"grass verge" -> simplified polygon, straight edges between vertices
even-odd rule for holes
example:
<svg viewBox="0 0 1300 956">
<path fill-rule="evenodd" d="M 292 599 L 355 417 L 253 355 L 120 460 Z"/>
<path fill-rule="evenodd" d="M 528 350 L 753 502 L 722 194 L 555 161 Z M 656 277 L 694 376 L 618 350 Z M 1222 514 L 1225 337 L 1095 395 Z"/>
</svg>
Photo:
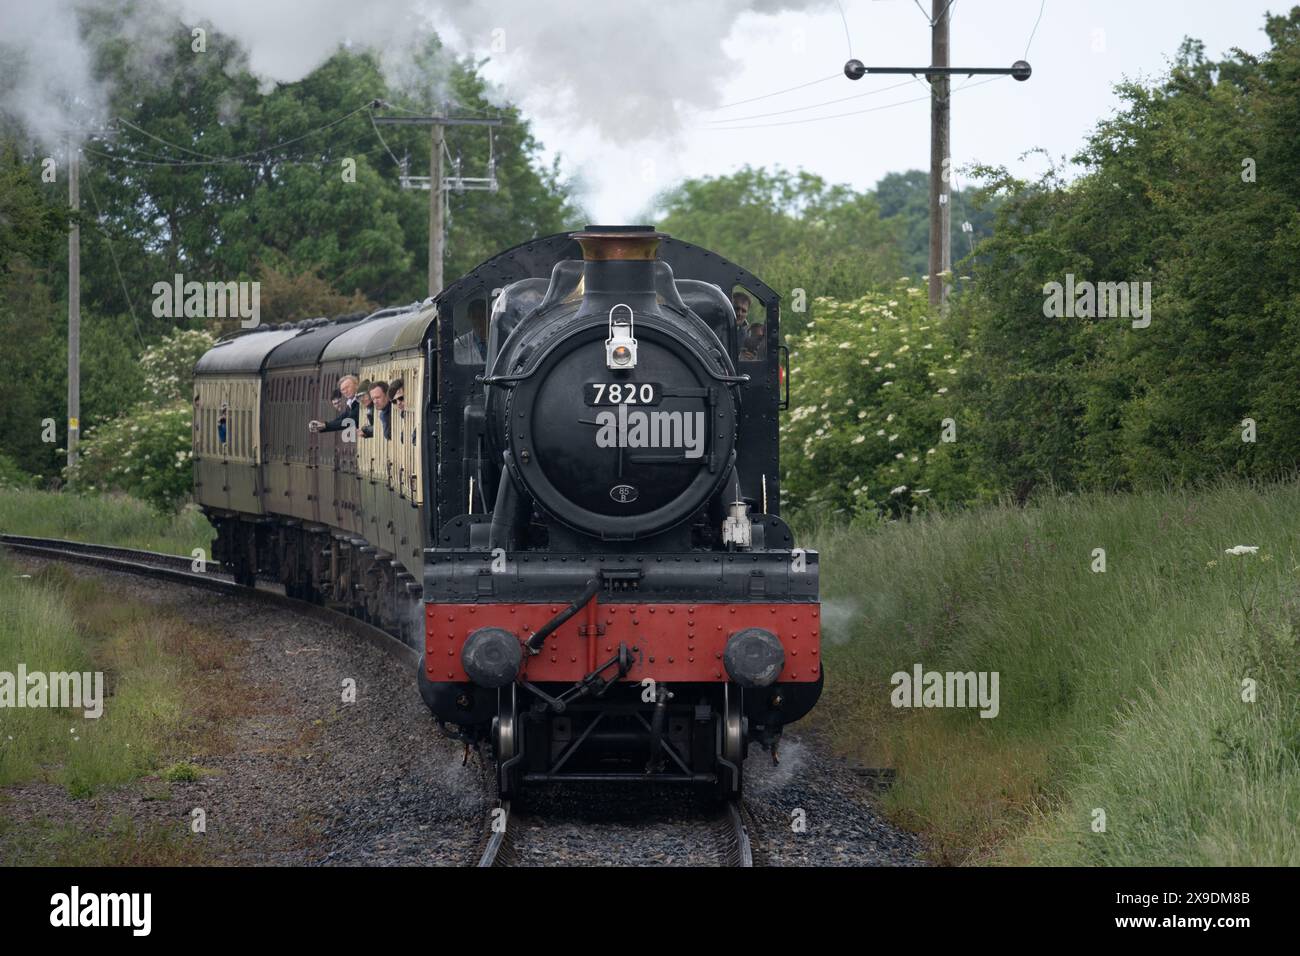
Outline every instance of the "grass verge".
<svg viewBox="0 0 1300 956">
<path fill-rule="evenodd" d="M 191 554 L 196 547 L 210 554 L 214 531 L 197 507 L 189 505 L 176 514 L 163 514 L 144 503 L 124 495 L 85 496 L 67 493 L 5 488 L 0 488 L 0 532 L 107 544 L 173 554 Z"/>
<path fill-rule="evenodd" d="M 1055 498 L 1027 508 L 992 508 L 866 529 L 819 528 L 804 537 L 821 550 L 827 692 L 815 716 L 838 747 L 870 764 L 896 767 L 899 776 L 883 803 L 892 819 L 925 835 L 938 862 L 1148 865 L 1300 865 L 1300 485 L 1224 485 L 1203 491 Z M 988 720 L 970 708 L 895 708 L 891 677 L 918 664 L 926 671 L 998 672 L 1000 711 Z M 1236 545 L 1257 546 L 1257 554 L 1225 554 Z"/>
<path fill-rule="evenodd" d="M 155 605 L 119 593 L 106 579 L 82 573 L 75 566 L 47 565 L 27 576 L 14 560 L 0 559 L 0 672 L 16 675 L 21 664 L 28 675 L 75 672 L 102 674 L 102 714 L 88 718 L 82 708 L 0 706 L 0 787 L 22 784 L 56 784 L 75 799 L 92 797 L 105 788 L 137 783 L 143 787 L 196 780 L 207 771 L 185 759 L 224 749 L 222 722 L 247 711 L 251 692 L 225 664 L 233 645 L 190 621 L 183 603 Z M 12 819 L 0 790 L 0 843 L 7 844 L 10 861 L 36 864 L 69 860 L 80 846 L 86 853 L 74 860 L 80 865 L 120 862 L 180 863 L 189 860 L 187 844 L 173 840 L 172 828 L 183 833 L 183 826 L 157 829 L 120 821 L 104 832 L 84 832 L 64 821 Z"/>
</svg>

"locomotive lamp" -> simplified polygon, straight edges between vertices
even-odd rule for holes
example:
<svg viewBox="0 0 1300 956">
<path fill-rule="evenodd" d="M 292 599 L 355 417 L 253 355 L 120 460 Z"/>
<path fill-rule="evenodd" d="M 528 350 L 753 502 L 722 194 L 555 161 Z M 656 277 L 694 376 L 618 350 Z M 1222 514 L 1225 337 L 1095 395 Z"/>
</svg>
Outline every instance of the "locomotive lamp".
<svg viewBox="0 0 1300 956">
<path fill-rule="evenodd" d="M 609 315 L 609 330 L 606 342 L 606 356 L 607 366 L 612 369 L 631 369 L 636 367 L 637 355 L 637 344 L 633 332 L 633 313 L 631 307 L 625 304 L 619 304 L 611 308 Z M 626 310 L 626 319 L 614 315 L 620 309 Z"/>
<path fill-rule="evenodd" d="M 722 535 L 723 543 L 729 547 L 738 550 L 747 550 L 752 547 L 752 528 L 748 504 L 742 500 L 737 500 L 728 506 L 728 515 L 724 520 L 722 528 Z"/>
</svg>

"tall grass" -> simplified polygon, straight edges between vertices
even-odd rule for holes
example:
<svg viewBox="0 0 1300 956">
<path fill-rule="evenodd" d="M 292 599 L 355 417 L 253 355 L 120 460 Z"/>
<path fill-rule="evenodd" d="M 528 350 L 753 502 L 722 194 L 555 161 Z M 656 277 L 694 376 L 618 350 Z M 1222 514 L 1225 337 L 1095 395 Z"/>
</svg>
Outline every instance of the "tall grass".
<svg viewBox="0 0 1300 956">
<path fill-rule="evenodd" d="M 196 547 L 210 551 L 214 533 L 212 527 L 197 508 L 191 504 L 176 514 L 165 514 L 138 500 L 122 495 L 85 496 L 66 493 L 0 488 L 0 533 L 60 538 L 115 545 L 174 554 L 190 554 Z"/>
<path fill-rule="evenodd" d="M 1054 498 L 1027 508 L 992 508 L 865 529 L 823 527 L 804 537 L 821 550 L 828 693 L 817 715 L 840 748 L 899 772 L 884 806 L 897 821 L 924 832 L 940 861 L 1075 864 L 1300 864 L 1300 485 L 1225 485 L 1201 491 Z M 998 671 L 1001 713 L 982 720 L 974 710 L 893 708 L 890 675 L 919 663 L 928 671 Z M 1240 544 L 1259 546 L 1258 554 L 1231 556 L 1224 550 Z M 1094 549 L 1105 549 L 1105 572 L 1094 572 Z M 1256 701 L 1243 701 L 1245 680 L 1255 681 Z"/>
<path fill-rule="evenodd" d="M 190 629 L 182 618 L 124 601 L 107 586 L 62 567 L 51 566 L 30 577 L 21 576 L 15 563 L 0 560 L 0 668 L 15 675 L 21 663 L 28 672 L 101 672 L 104 676 L 103 713 L 97 718 L 86 718 L 84 710 L 5 706 L 0 709 L 0 785 L 35 780 L 61 783 L 74 795 L 88 795 L 101 786 L 124 783 L 154 769 L 184 730 L 193 663 L 178 637 Z"/>
</svg>

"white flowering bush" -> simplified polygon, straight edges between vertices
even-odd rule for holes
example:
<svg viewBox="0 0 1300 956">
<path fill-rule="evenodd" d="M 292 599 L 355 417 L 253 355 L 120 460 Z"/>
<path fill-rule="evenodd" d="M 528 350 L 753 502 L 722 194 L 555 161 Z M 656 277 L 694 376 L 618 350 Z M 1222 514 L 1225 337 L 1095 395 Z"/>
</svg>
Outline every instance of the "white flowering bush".
<svg viewBox="0 0 1300 956">
<path fill-rule="evenodd" d="M 184 401 L 175 401 L 156 407 L 143 402 L 127 414 L 88 430 L 79 446 L 79 460 L 74 468 L 65 470 L 70 486 L 79 491 L 94 492 L 123 491 L 163 509 L 173 507 L 190 493 L 192 480 L 191 405 Z"/>
<path fill-rule="evenodd" d="M 141 356 L 140 363 L 147 389 L 154 397 L 155 401 L 164 403 L 173 399 L 189 400 L 194 366 L 200 357 L 215 344 L 215 336 L 206 330 L 196 329 L 190 330 L 176 329 L 145 350 Z"/>
<path fill-rule="evenodd" d="M 943 321 L 930 319 L 926 291 L 901 278 L 892 290 L 845 302 L 820 297 L 813 302 L 810 321 L 800 324 L 794 315 L 787 320 L 786 339 L 791 351 L 791 406 L 782 421 L 783 507 L 812 518 L 835 513 L 845 517 L 898 516 L 924 509 L 929 502 L 963 502 L 975 496 L 960 442 L 962 426 L 955 389 L 963 356 Z M 956 443 L 943 442 L 943 420 L 952 418 Z"/>
<path fill-rule="evenodd" d="M 176 329 L 145 350 L 140 359 L 147 398 L 116 418 L 89 428 L 82 435 L 77 466 L 64 472 L 71 488 L 88 492 L 123 491 L 163 509 L 172 508 L 190 493 L 192 481 L 192 417 L 191 392 L 194 364 L 215 342 L 214 336 L 207 331 Z"/>
</svg>

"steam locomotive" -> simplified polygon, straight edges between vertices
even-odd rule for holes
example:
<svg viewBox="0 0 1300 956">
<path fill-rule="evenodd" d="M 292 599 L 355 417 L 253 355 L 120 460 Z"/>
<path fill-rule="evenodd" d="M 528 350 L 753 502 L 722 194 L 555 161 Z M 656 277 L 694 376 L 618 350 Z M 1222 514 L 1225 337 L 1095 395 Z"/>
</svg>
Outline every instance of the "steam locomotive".
<svg viewBox="0 0 1300 956">
<path fill-rule="evenodd" d="M 817 553 L 799 549 L 779 512 L 778 414 L 788 403 L 788 355 L 779 345 L 779 297 L 756 277 L 717 255 L 642 226 L 616 226 L 538 239 L 498 254 L 423 304 L 237 333 L 215 344 L 194 369 L 194 495 L 217 530 L 213 557 L 243 584 L 274 575 L 291 596 L 347 610 L 399 635 L 419 653 L 417 688 L 442 730 L 489 755 L 503 798 L 532 786 L 565 781 L 661 781 L 702 786 L 728 798 L 742 792 L 742 765 L 752 742 L 777 755 L 782 728 L 808 714 L 822 690 Z M 310 432 L 336 383 L 345 375 L 404 383 L 405 409 L 388 408 L 389 429 Z M 755 336 L 746 343 L 735 305 L 744 301 Z"/>
</svg>

